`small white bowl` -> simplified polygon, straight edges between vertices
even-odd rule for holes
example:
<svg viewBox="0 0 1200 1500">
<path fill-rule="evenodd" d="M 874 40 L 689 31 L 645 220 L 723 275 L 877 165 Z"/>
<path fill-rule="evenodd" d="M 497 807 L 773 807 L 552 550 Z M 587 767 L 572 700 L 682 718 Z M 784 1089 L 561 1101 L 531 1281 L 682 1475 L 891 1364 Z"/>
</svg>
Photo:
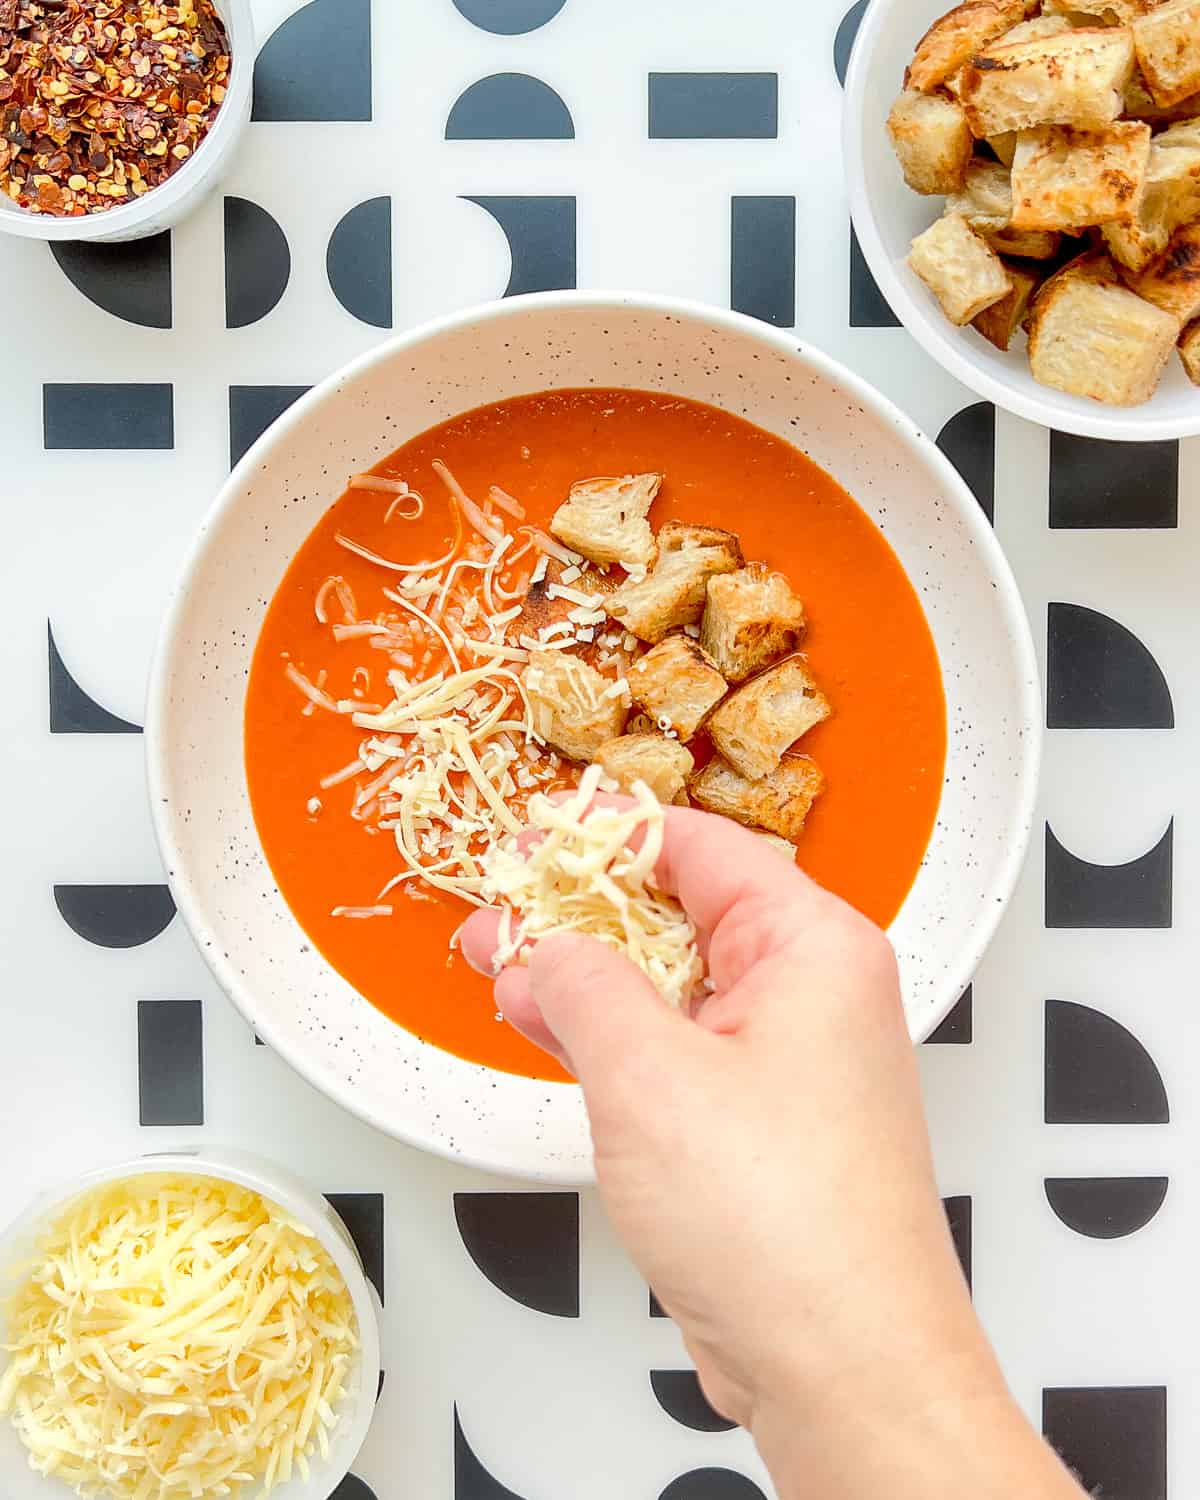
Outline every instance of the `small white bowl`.
<svg viewBox="0 0 1200 1500">
<path fill-rule="evenodd" d="M 930 24 L 948 9 L 948 0 L 870 0 L 855 42 L 845 83 L 843 131 L 845 166 L 851 214 L 863 255 L 881 291 L 904 326 L 937 362 L 970 389 L 1017 415 L 1058 430 L 1101 439 L 1139 441 L 1178 439 L 1200 433 L 1200 391 L 1188 381 L 1178 357 L 1172 356 L 1155 397 L 1140 407 L 1117 408 L 1056 391 L 1035 382 L 1029 368 L 1025 335 L 1018 333 L 1009 352 L 1000 352 L 971 327 L 957 328 L 945 317 L 937 301 L 904 262 L 912 240 L 941 216 L 943 199 L 918 196 L 905 184 L 886 131 L 887 117 L 917 43 Z"/>
<path fill-rule="evenodd" d="M 178 223 L 207 197 L 225 173 L 250 117 L 256 52 L 251 0 L 213 0 L 213 5 L 225 25 L 229 41 L 231 62 L 227 93 L 209 131 L 192 156 L 162 184 L 118 207 L 78 217 L 57 217 L 24 209 L 0 192 L 0 232 L 52 242 L 114 243 L 149 237 Z"/>
<path fill-rule="evenodd" d="M 619 386 L 669 392 L 724 408 L 797 445 L 844 486 L 887 535 L 921 600 L 938 649 L 947 700 L 949 755 L 937 826 L 916 883 L 892 927 L 911 1033 L 928 1036 L 970 981 L 1016 881 L 1032 822 L 1041 733 L 1041 701 L 1030 629 L 1011 572 L 975 498 L 937 447 L 885 398 L 831 359 L 758 321 L 702 305 L 631 293 L 558 292 L 504 301 L 454 314 L 382 344 L 301 398 L 242 459 L 204 522 L 165 621 L 151 680 L 145 733 L 151 804 L 165 867 L 179 910 L 222 986 L 265 1041 L 334 1100 L 395 1137 L 484 1169 L 568 1184 L 589 1181 L 595 1169 L 580 1090 L 495 1072 L 436 1049 L 387 1019 L 331 967 L 299 927 L 271 875 L 251 813 L 242 750 L 245 683 L 264 612 L 292 557 L 351 475 L 425 430 L 475 406 L 556 387 Z"/>
<path fill-rule="evenodd" d="M 285 1168 L 254 1155 L 236 1150 L 206 1148 L 140 1156 L 90 1171 L 37 1197 L 0 1235 L 0 1304 L 11 1295 L 20 1277 L 13 1272 L 34 1253 L 39 1236 L 74 1197 L 104 1183 L 163 1173 L 219 1179 L 253 1190 L 279 1206 L 318 1238 L 344 1278 L 357 1315 L 360 1343 L 336 1424 L 331 1433 L 329 1458 L 312 1457 L 307 1481 L 296 1474 L 274 1492 L 283 1500 L 327 1500 L 356 1459 L 374 1415 L 381 1364 L 377 1294 L 365 1274 L 356 1247 L 342 1220 L 325 1198 Z M 36 1473 L 8 1416 L 0 1416 L 0 1494 L 7 1500 L 74 1500 L 75 1493 L 65 1482 Z M 0 1348 L 0 1375 L 9 1357 Z"/>
</svg>

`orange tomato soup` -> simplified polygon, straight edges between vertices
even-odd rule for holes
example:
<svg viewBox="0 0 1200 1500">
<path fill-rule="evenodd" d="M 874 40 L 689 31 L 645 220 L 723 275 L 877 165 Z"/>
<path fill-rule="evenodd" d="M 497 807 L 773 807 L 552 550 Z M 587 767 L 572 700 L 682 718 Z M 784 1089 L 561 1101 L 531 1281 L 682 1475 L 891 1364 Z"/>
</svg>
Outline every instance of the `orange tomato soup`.
<svg viewBox="0 0 1200 1500">
<path fill-rule="evenodd" d="M 449 951 L 450 939 L 470 908 L 449 894 L 416 901 L 396 891 L 392 915 L 360 921 L 331 915 L 335 907 L 370 905 L 402 867 L 392 834 L 351 818 L 356 781 L 319 791 L 320 778 L 353 760 L 365 731 L 322 707 L 304 715 L 305 700 L 284 671 L 289 662 L 335 697 L 390 702 L 382 655 L 363 638 L 334 642 L 330 625 L 317 622 L 313 599 L 331 574 L 345 578 L 369 618 L 396 577 L 339 545 L 339 531 L 382 556 L 413 562 L 443 554 L 454 535 L 448 494 L 430 466 L 441 459 L 470 496 L 481 502 L 494 485 L 522 502 L 527 522 L 544 529 L 573 482 L 589 476 L 657 471 L 666 476 L 650 517 L 655 528 L 672 517 L 737 532 L 747 560 L 760 559 L 786 574 L 806 606 L 809 624 L 803 649 L 834 713 L 802 741 L 827 778 L 798 847 L 801 867 L 882 925 L 894 919 L 919 869 L 936 818 L 945 758 L 945 705 L 935 645 L 915 593 L 883 534 L 835 481 L 794 447 L 737 417 L 689 400 L 635 390 L 559 391 L 517 398 L 466 413 L 415 438 L 371 471 L 407 482 L 427 499 L 420 519 L 386 518 L 390 494 L 351 488 L 332 506 L 298 552 L 269 608 L 255 654 L 245 709 L 245 757 L 254 816 L 274 875 L 298 921 L 329 962 L 378 1008 L 417 1036 L 471 1061 L 539 1079 L 562 1080 L 561 1069 L 495 1017 L 490 984 Z"/>
</svg>

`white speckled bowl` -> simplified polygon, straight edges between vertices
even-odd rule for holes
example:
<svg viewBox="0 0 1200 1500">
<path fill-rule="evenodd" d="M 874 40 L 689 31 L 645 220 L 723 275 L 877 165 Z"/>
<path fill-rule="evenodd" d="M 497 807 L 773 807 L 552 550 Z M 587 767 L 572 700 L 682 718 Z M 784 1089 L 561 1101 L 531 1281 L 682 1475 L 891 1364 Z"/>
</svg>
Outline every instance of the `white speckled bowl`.
<svg viewBox="0 0 1200 1500">
<path fill-rule="evenodd" d="M 397 1138 L 474 1165 L 549 1182 L 582 1183 L 593 1174 L 589 1136 L 580 1091 L 493 1072 L 423 1044 L 361 998 L 309 943 L 276 888 L 253 823 L 242 758 L 242 704 L 254 645 L 267 605 L 292 556 L 346 480 L 429 426 L 489 401 L 550 388 L 613 385 L 675 392 L 740 414 L 800 447 L 839 481 L 885 531 L 919 593 L 938 647 L 948 704 L 949 758 L 936 831 L 917 881 L 893 928 L 912 1035 L 926 1037 L 958 999 L 988 944 L 1017 878 L 1032 820 L 1040 745 L 1040 696 L 1030 631 L 1007 563 L 973 496 L 938 449 L 889 402 L 835 362 L 761 323 L 712 308 L 640 295 L 562 292 L 509 300 L 451 316 L 390 341 L 333 376 L 296 403 L 246 455 L 229 479 L 200 531 L 166 620 L 150 686 L 146 740 L 154 819 L 175 900 L 219 981 L 262 1038 L 331 1098 Z"/>
</svg>

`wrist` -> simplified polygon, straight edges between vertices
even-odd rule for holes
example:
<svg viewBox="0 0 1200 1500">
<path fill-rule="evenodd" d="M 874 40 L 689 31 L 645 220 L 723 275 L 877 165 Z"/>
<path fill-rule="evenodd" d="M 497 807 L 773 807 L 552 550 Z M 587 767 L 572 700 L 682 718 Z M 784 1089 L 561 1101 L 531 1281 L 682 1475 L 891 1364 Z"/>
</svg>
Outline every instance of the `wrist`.
<svg viewBox="0 0 1200 1500">
<path fill-rule="evenodd" d="M 990 1356 L 966 1359 L 939 1380 L 867 1380 L 847 1384 L 815 1400 L 798 1386 L 780 1390 L 759 1404 L 750 1428 L 782 1500 L 879 1500 L 961 1500 L 967 1493 L 975 1500 L 1009 1500 L 1018 1493 L 1028 1500 L 1080 1500 L 1081 1492 L 1053 1453 L 1034 1432 L 1014 1402 Z"/>
</svg>

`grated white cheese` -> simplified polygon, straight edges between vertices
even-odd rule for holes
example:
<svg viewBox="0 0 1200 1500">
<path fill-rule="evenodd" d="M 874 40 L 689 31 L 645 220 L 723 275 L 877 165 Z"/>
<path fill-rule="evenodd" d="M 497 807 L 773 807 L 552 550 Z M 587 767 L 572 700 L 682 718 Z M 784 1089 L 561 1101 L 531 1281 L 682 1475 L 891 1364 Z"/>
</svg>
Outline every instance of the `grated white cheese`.
<svg viewBox="0 0 1200 1500">
<path fill-rule="evenodd" d="M 633 784 L 633 806 L 592 806 L 604 773 L 598 764 L 585 770 L 577 790 L 568 800 L 558 803 L 539 793 L 530 800 L 527 813 L 531 826 L 546 836 L 524 853 L 515 838 L 509 838 L 485 855 L 482 896 L 502 905 L 496 969 L 513 962 L 527 962 L 531 944 L 553 933 L 579 931 L 625 954 L 650 980 L 668 1003 L 681 1008 L 690 1001 L 704 974 L 694 928 L 679 903 L 652 885 L 653 871 L 662 846 L 665 822 L 664 810 L 643 782 Z M 641 842 L 636 851 L 631 846 L 640 834 Z"/>
<path fill-rule="evenodd" d="M 245 1487 L 262 1494 L 297 1471 L 306 1478 L 313 1453 L 326 1454 L 358 1336 L 352 1301 L 341 1275 L 320 1242 L 276 1206 L 246 1188 L 207 1178 L 154 1174 L 96 1187 L 69 1204 L 41 1241 L 29 1274 L 8 1305 L 6 1345 L 12 1358 L 0 1382 L 0 1412 L 9 1412 L 34 1469 L 63 1481 L 81 1495 L 108 1494 L 120 1500 L 184 1500 L 237 1494 Z"/>
</svg>

